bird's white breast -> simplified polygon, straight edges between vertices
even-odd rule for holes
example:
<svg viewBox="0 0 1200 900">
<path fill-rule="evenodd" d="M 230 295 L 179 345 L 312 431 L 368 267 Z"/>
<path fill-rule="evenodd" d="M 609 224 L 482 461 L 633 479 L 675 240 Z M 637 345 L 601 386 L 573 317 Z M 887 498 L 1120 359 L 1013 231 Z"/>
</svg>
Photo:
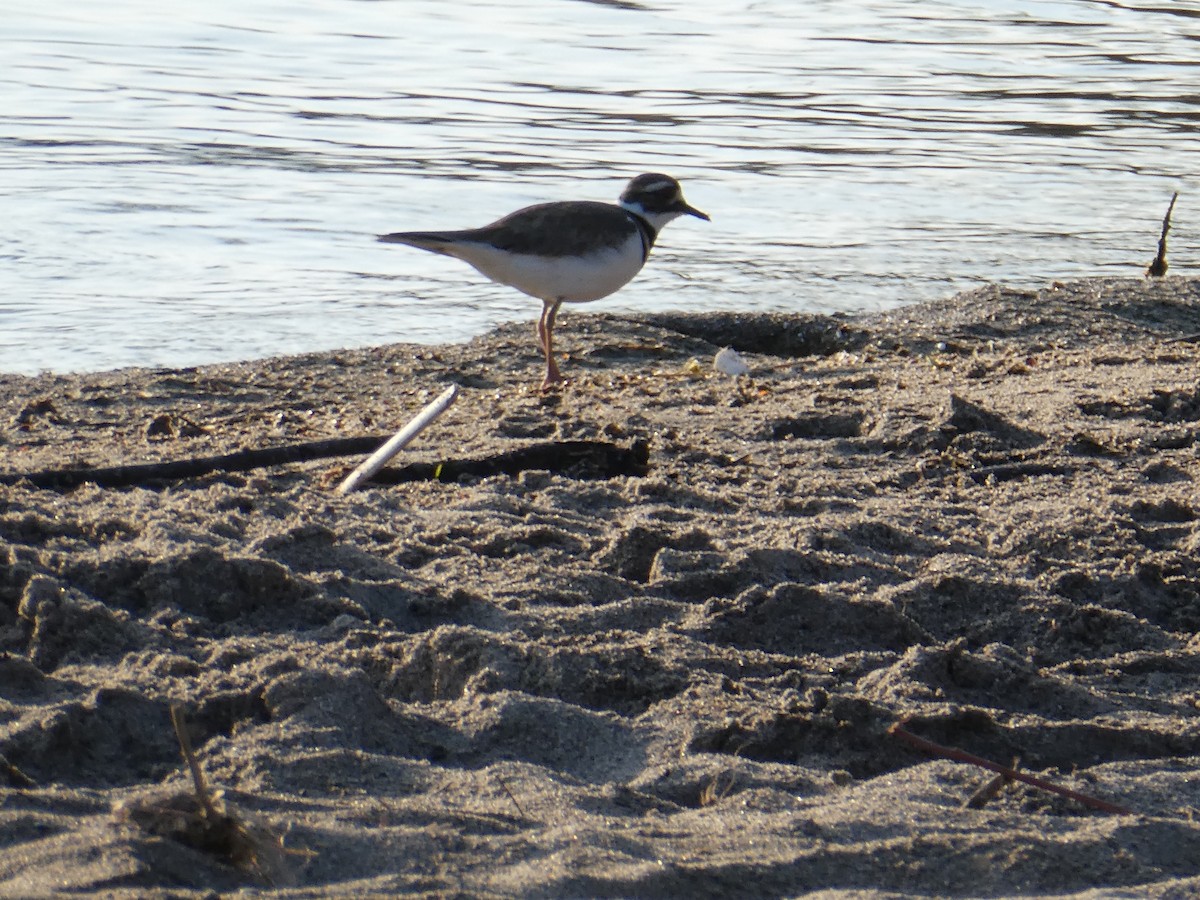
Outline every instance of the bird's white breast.
<svg viewBox="0 0 1200 900">
<path fill-rule="evenodd" d="M 467 262 L 491 280 L 511 286 L 531 296 L 548 301 L 584 302 L 598 300 L 613 293 L 631 280 L 644 265 L 642 238 L 634 229 L 628 239 L 621 245 L 581 256 L 563 256 L 555 257 L 505 252 L 483 243 L 464 243 L 446 247 L 443 252 Z"/>
</svg>

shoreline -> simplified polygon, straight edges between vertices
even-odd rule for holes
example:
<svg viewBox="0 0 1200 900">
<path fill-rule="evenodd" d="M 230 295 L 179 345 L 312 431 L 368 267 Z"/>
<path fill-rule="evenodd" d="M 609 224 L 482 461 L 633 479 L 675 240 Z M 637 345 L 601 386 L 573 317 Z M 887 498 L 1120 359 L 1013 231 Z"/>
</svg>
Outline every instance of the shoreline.
<svg viewBox="0 0 1200 900">
<path fill-rule="evenodd" d="M 533 321 L 510 324 L 462 345 L 392 345 L 190 368 L 1 377 L 0 451 L 5 472 L 139 463 L 394 431 L 452 382 L 461 397 L 396 463 L 491 457 L 536 444 L 646 442 L 647 472 L 590 478 L 564 468 L 369 487 L 341 498 L 332 489 L 360 456 L 121 488 L 0 486 L 0 805 L 0 894 L 39 896 L 67 888 L 133 896 L 197 896 L 254 885 L 279 896 L 403 895 L 538 896 L 833 896 L 1006 895 L 1132 889 L 1151 897 L 1198 890 L 1200 695 L 1200 280 L 1093 279 L 1030 291 L 992 287 L 880 314 L 830 317 L 775 313 L 605 315 L 570 309 L 555 332 L 572 386 L 542 396 Z M 112 808 L 188 787 L 168 715 L 171 702 L 185 706 L 200 767 L 237 808 L 288 835 L 290 888 L 113 816 Z M 1135 816 L 1107 815 L 1025 785 L 1007 785 L 981 810 L 961 806 L 988 773 L 906 747 L 887 730 L 902 720 L 912 732 L 1134 810 Z M 713 353 L 734 345 L 752 369 L 737 379 L 712 373 Z"/>
</svg>

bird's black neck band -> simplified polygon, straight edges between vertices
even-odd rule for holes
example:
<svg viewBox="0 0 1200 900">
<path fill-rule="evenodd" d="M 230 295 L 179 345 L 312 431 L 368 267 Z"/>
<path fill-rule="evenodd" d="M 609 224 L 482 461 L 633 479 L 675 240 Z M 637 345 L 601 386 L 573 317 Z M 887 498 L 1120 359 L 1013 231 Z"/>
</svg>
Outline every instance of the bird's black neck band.
<svg viewBox="0 0 1200 900">
<path fill-rule="evenodd" d="M 648 220 L 631 210 L 626 209 L 639 231 L 642 242 L 643 262 L 647 259 L 657 237 L 657 232 Z"/>
</svg>

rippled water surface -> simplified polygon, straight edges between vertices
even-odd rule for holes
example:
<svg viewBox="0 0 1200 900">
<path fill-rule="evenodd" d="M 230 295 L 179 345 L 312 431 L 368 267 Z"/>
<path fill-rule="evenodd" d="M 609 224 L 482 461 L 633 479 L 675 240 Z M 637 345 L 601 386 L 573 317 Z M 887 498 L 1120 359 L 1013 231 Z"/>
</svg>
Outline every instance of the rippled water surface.
<svg viewBox="0 0 1200 900">
<path fill-rule="evenodd" d="M 776 309 L 822 311 L 880 308 L 942 295 L 988 280 L 1031 285 L 1077 275 L 1138 274 L 1153 254 L 1162 215 L 1173 191 L 1180 191 L 1172 244 L 1174 273 L 1196 269 L 1200 105 L 1200 3 L 1045 2 L 622 0 L 435 0 L 163 3 L 1 2 L 5 64 L 0 70 L 0 195 L 7 220 L 0 246 L 0 371 L 85 370 L 131 365 L 180 365 L 396 341 L 460 341 L 506 319 L 534 322 L 540 303 L 486 281 L 459 262 L 372 240 L 379 231 L 480 225 L 527 203 L 559 199 L 614 199 L 627 178 L 642 171 L 665 171 L 681 178 L 689 201 L 713 215 L 711 224 L 687 217 L 667 227 L 647 269 L 617 296 L 564 313 L 642 309 Z"/>
</svg>

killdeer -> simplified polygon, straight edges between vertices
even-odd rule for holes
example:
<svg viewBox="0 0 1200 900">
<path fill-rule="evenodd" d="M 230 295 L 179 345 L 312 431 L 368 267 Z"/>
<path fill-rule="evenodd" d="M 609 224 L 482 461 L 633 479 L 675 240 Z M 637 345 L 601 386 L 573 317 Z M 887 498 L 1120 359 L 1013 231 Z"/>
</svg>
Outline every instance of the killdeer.
<svg viewBox="0 0 1200 900">
<path fill-rule="evenodd" d="M 662 227 L 684 213 L 708 221 L 709 216 L 685 202 L 678 181 L 664 174 L 643 174 L 629 181 L 617 205 L 591 201 L 552 202 L 525 207 L 481 228 L 457 231 L 392 233 L 380 236 L 379 241 L 404 244 L 462 260 L 493 281 L 506 284 L 543 301 L 544 308 L 538 324 L 538 337 L 547 365 L 542 390 L 564 380 L 553 356 L 553 326 L 562 302 L 588 302 L 609 296 L 630 281 L 642 268 Z"/>
</svg>

